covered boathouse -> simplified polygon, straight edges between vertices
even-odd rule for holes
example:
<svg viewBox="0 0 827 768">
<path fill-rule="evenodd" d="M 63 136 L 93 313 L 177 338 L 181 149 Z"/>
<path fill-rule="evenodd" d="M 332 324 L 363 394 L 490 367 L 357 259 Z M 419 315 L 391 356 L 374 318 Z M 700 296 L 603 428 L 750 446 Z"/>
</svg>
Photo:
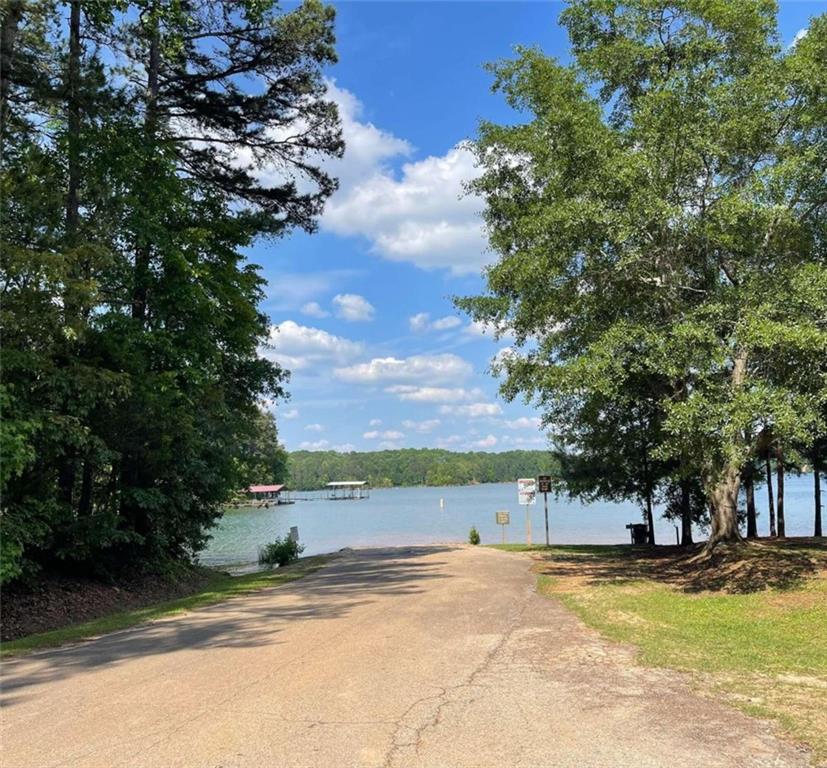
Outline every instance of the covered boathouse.
<svg viewBox="0 0 827 768">
<path fill-rule="evenodd" d="M 252 500 L 256 505 L 265 505 L 282 503 L 280 497 L 284 488 L 284 484 L 275 484 L 273 485 L 251 485 L 247 490 L 248 498 Z"/>
<path fill-rule="evenodd" d="M 327 500 L 358 500 L 370 497 L 370 489 L 366 481 L 337 481 L 327 483 Z"/>
</svg>

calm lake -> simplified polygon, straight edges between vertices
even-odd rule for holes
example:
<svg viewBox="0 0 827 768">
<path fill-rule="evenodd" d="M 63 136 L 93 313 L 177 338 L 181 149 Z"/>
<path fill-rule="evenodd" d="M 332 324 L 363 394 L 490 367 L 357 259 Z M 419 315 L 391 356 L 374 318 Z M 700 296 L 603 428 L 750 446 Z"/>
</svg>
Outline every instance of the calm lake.
<svg viewBox="0 0 827 768">
<path fill-rule="evenodd" d="M 373 490 L 369 499 L 357 501 L 300 501 L 267 509 L 245 508 L 227 510 L 214 532 L 212 541 L 199 560 L 206 565 L 230 565 L 256 562 L 259 546 L 288 533 L 290 526 L 297 526 L 307 555 L 329 552 L 348 547 L 423 544 L 465 541 L 472 525 L 477 527 L 484 543 L 499 543 L 502 539 L 501 527 L 495 524 L 495 511 L 509 510 L 512 522 L 506 528 L 506 541 L 526 542 L 526 508 L 518 506 L 516 483 L 470 486 L 394 488 Z M 633 504 L 594 503 L 588 505 L 555 498 L 549 495 L 549 514 L 552 543 L 624 543 L 630 539 L 625 524 L 641 521 L 640 510 Z M 812 535 L 813 517 L 813 475 L 800 477 L 788 477 L 785 489 L 785 507 L 788 536 Z M 543 502 L 541 496 L 530 510 L 533 542 L 544 542 Z M 766 487 L 758 487 L 755 493 L 760 513 L 758 525 L 761 536 L 768 533 Z M 656 518 L 656 540 L 663 544 L 675 543 L 675 528 L 670 522 Z"/>
</svg>

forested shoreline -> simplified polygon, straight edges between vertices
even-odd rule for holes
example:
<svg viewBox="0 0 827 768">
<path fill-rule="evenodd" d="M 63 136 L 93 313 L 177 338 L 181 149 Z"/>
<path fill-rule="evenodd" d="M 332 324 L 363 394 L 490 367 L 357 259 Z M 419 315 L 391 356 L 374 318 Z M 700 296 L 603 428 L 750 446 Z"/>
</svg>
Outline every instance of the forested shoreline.
<svg viewBox="0 0 827 768">
<path fill-rule="evenodd" d="M 542 474 L 559 474 L 559 463 L 549 452 L 521 450 L 494 453 L 486 452 L 456 452 L 440 449 L 402 449 L 370 452 L 296 451 L 289 454 L 288 486 L 295 490 L 312 490 L 323 488 L 328 482 L 340 480 L 366 480 L 373 488 L 384 487 L 464 485 L 480 483 L 511 482 L 520 477 L 536 477 Z"/>
</svg>

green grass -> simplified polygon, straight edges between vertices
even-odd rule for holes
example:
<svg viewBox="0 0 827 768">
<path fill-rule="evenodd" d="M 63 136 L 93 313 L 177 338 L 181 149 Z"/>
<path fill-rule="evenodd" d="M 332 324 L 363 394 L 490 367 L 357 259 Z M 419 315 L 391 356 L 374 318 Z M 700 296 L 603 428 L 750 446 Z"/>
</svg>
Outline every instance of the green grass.
<svg viewBox="0 0 827 768">
<path fill-rule="evenodd" d="M 719 562 L 698 561 L 674 548 L 647 549 L 609 546 L 531 547 L 508 545 L 499 549 L 535 552 L 539 593 L 558 599 L 585 622 L 611 640 L 637 645 L 641 664 L 689 671 L 698 689 L 721 698 L 752 715 L 775 719 L 786 733 L 812 746 L 816 760 L 827 760 L 827 548 L 810 540 L 759 544 L 725 553 Z M 793 579 L 782 578 L 794 567 L 800 569 Z"/>
<path fill-rule="evenodd" d="M 30 635 L 16 640 L 2 643 L 0 655 L 4 657 L 23 654 L 40 649 L 53 647 L 94 637 L 130 627 L 142 623 L 206 606 L 268 587 L 279 586 L 294 581 L 318 570 L 330 560 L 330 556 L 317 556 L 300 559 L 297 563 L 283 568 L 237 576 L 216 572 L 207 585 L 198 592 L 185 597 L 140 608 L 115 613 L 90 621 L 47 632 Z"/>
<path fill-rule="evenodd" d="M 641 650 L 641 660 L 647 664 L 708 672 L 757 672 L 769 674 L 827 674 L 827 580 L 815 581 L 792 593 L 764 592 L 748 594 L 684 593 L 667 586 L 645 581 L 631 581 L 618 585 L 607 584 L 568 590 L 551 576 L 539 575 L 539 591 L 558 597 L 587 623 L 614 640 L 636 644 Z"/>
</svg>

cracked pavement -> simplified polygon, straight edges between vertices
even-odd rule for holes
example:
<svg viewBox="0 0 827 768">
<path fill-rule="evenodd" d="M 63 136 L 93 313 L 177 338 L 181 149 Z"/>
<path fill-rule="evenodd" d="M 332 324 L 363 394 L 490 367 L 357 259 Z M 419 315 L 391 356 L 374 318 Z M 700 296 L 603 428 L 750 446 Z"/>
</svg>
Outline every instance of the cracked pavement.
<svg viewBox="0 0 827 768">
<path fill-rule="evenodd" d="M 681 674 L 636 666 L 632 649 L 604 641 L 558 603 L 536 595 L 528 557 L 481 548 L 442 546 L 353 551 L 303 580 L 74 645 L 2 663 L 0 762 L 6 768 L 297 768 L 398 767 L 643 768 L 782 768 L 808 766 L 808 753 L 774 737 L 772 727 L 692 693 Z"/>
</svg>

